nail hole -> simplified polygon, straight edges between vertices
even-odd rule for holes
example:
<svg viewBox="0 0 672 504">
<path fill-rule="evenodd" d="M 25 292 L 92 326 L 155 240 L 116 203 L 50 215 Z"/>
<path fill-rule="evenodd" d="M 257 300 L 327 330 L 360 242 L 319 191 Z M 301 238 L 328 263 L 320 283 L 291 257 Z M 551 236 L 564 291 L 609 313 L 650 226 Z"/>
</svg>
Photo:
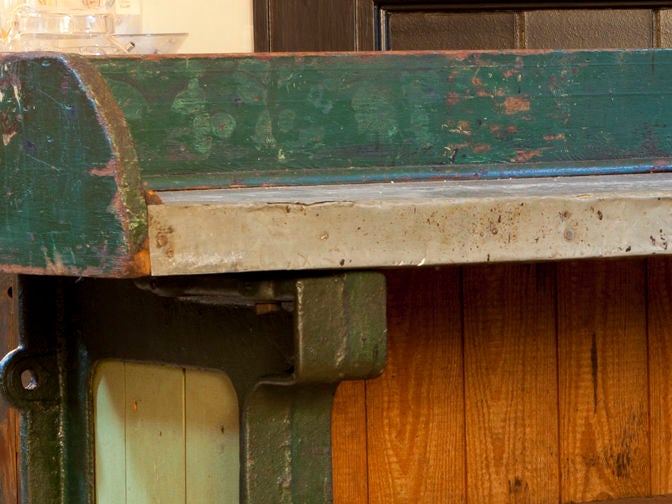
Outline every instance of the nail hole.
<svg viewBox="0 0 672 504">
<path fill-rule="evenodd" d="M 37 375 L 34 371 L 30 369 L 26 369 L 20 374 L 21 382 L 22 386 L 25 390 L 30 391 L 37 389 L 39 385 Z"/>
</svg>

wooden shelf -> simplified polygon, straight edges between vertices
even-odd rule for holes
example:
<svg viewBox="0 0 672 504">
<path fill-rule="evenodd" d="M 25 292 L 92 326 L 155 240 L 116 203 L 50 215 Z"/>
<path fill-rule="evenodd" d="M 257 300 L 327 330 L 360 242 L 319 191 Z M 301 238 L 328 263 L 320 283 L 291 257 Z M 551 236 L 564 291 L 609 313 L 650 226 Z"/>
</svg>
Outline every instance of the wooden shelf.
<svg viewBox="0 0 672 504">
<path fill-rule="evenodd" d="M 672 253 L 672 174 L 631 175 L 409 183 L 401 183 L 155 192 L 149 207 L 149 240 L 152 275 L 173 275 L 251 271 L 418 266 L 446 264 L 621 257 Z"/>
</svg>

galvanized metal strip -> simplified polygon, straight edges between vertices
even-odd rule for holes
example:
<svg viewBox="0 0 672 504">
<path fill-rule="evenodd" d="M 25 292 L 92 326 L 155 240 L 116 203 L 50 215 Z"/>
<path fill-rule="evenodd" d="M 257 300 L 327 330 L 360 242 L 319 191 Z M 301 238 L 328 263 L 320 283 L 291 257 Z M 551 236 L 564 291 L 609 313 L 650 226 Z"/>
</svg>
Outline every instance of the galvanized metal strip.
<svg viewBox="0 0 672 504">
<path fill-rule="evenodd" d="M 653 174 L 518 180 L 385 184 L 172 192 L 156 193 L 149 208 L 150 255 L 153 275 L 166 275 L 246 271 L 360 268 L 507 261 L 526 261 L 596 257 L 615 257 L 672 253 L 672 174 Z"/>
</svg>

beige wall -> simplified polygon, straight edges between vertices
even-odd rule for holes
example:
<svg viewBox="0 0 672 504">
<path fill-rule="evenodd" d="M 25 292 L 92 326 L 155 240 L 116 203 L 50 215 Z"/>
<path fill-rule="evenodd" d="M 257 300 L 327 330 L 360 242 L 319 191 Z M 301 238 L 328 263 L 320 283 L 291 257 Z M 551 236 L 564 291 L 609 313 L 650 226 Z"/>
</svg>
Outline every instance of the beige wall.
<svg viewBox="0 0 672 504">
<path fill-rule="evenodd" d="M 232 53 L 249 52 L 253 51 L 252 0 L 141 0 L 142 19 L 121 19 L 122 23 L 117 31 L 128 33 L 140 31 L 146 33 L 188 32 L 189 36 L 178 51 L 184 53 Z M 125 0 L 130 6 L 129 12 L 136 12 L 139 0 Z"/>
</svg>

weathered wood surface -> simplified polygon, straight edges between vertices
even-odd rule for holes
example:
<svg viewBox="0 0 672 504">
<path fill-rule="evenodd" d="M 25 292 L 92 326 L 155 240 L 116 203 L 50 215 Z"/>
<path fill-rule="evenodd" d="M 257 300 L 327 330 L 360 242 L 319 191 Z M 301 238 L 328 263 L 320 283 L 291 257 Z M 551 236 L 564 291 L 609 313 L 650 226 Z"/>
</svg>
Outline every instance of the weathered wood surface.
<svg viewBox="0 0 672 504">
<path fill-rule="evenodd" d="M 651 466 L 658 463 L 651 459 L 651 443 L 649 430 L 647 326 L 646 321 L 646 260 L 611 262 L 563 262 L 558 264 L 558 338 L 560 461 L 563 483 L 561 502 L 587 502 L 608 498 L 612 499 L 651 494 Z"/>
<path fill-rule="evenodd" d="M 656 441 L 651 443 L 651 486 L 653 494 L 672 494 L 672 412 L 672 369 L 670 365 L 672 361 L 672 332 L 670 326 L 672 319 L 672 262 L 667 258 L 656 257 L 648 259 L 647 292 L 647 319 L 649 350 L 649 391 L 650 427 L 651 439 Z"/>
<path fill-rule="evenodd" d="M 667 110 L 671 95 L 672 51 L 543 52 L 513 53 L 465 52 L 251 56 L 196 58 L 104 59 L 95 61 L 125 114 L 135 141 L 147 189 L 326 182 L 351 182 L 458 177 L 493 177 L 642 172 L 669 169 L 672 143 Z"/>
<path fill-rule="evenodd" d="M 99 72 L 82 58 L 39 55 L 4 56 L 0 62 L 0 127 L 2 138 L 0 155 L 0 271 L 9 272 L 104 276 L 130 276 L 149 273 L 148 262 L 142 248 L 146 232 L 145 206 L 140 187 L 139 173 L 131 139 L 125 127 L 124 119 Z"/>
<path fill-rule="evenodd" d="M 388 271 L 388 366 L 381 377 L 365 382 L 366 394 L 335 402 L 335 431 L 353 430 L 352 434 L 335 439 L 334 453 L 360 452 L 363 436 L 369 440 L 366 449 L 368 460 L 369 501 L 390 504 L 415 503 L 579 503 L 596 501 L 619 504 L 647 504 L 672 503 L 672 474 L 670 458 L 672 423 L 672 387 L 670 379 L 670 329 L 672 322 L 672 256 L 601 261 L 579 261 L 430 268 L 396 269 Z M 334 459 L 337 504 L 348 504 L 353 478 L 345 473 L 343 456 Z M 365 429 L 360 422 L 342 425 L 365 410 L 368 420 Z M 415 471 L 420 459 L 428 469 Z M 669 495 L 658 499 L 642 496 Z"/>
<path fill-rule="evenodd" d="M 462 358 L 462 320 L 460 306 L 460 271 L 456 268 L 448 268 L 439 273 L 428 269 L 398 271 L 388 276 L 388 344 L 393 351 L 389 353 L 386 369 L 380 378 L 366 382 L 369 504 L 407 503 L 428 504 L 441 503 L 462 504 L 466 502 L 466 471 L 464 399 L 464 372 Z"/>
<path fill-rule="evenodd" d="M 672 135 L 668 124 L 672 51 L 463 52 L 124 58 L 84 58 L 35 55 L 6 56 L 0 71 L 1 152 L 0 191 L 4 196 L 0 212 L 0 268 L 5 271 L 96 276 L 129 276 L 148 274 L 144 189 L 150 202 L 162 201 L 162 192 L 247 186 L 333 184 L 574 175 L 669 171 L 672 165 Z M 378 264 L 328 256 L 330 263 L 315 267 L 364 266 L 422 263 L 422 253 Z M 660 226 L 645 236 L 651 245 L 630 244 L 632 253 L 651 254 L 667 243 Z M 557 243 L 558 250 L 536 258 L 600 256 L 603 244 L 575 255 Z M 628 205 L 617 211 L 628 214 L 630 224 L 646 217 L 648 210 Z M 508 245 L 501 245 L 510 252 L 501 261 L 519 258 Z M 211 254 L 212 239 L 199 253 L 204 257 Z M 487 262 L 487 252 L 469 259 Z"/>
<path fill-rule="evenodd" d="M 464 355 L 467 493 L 469 502 L 553 503 L 559 501 L 560 473 L 558 465 L 558 410 L 556 353 L 555 268 L 551 265 L 507 264 L 494 266 L 482 265 L 464 267 L 463 272 Z"/>
</svg>

